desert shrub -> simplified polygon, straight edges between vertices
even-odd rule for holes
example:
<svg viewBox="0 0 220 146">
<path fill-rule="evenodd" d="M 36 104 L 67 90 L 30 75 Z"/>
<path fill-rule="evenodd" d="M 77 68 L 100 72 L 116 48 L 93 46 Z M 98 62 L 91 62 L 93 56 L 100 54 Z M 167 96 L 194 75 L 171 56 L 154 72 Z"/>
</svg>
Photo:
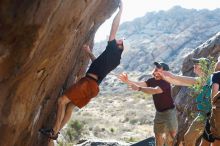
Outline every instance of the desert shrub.
<svg viewBox="0 0 220 146">
<path fill-rule="evenodd" d="M 94 136 L 99 137 L 99 136 L 102 131 L 102 130 L 99 126 L 95 126 L 97 127 L 94 127 L 92 131 L 93 131 Z"/>
<path fill-rule="evenodd" d="M 150 122 L 145 118 L 147 117 L 142 117 L 139 119 L 140 125 L 144 125 L 149 123 L 146 122 Z"/>
<path fill-rule="evenodd" d="M 127 117 L 121 122 L 124 123 L 129 121 L 129 117 Z"/>
<path fill-rule="evenodd" d="M 136 119 L 132 119 L 130 122 L 130 124 L 134 125 L 134 124 L 138 123 L 138 120 Z"/>
<path fill-rule="evenodd" d="M 102 132 L 103 131 L 107 130 L 105 128 L 101 128 Z"/>
<path fill-rule="evenodd" d="M 114 128 L 111 128 L 110 130 L 113 134 L 115 130 L 114 129 Z"/>
<path fill-rule="evenodd" d="M 125 141 L 129 143 L 131 142 L 131 143 L 140 141 L 136 138 L 132 137 L 129 138 L 126 138 Z"/>
<path fill-rule="evenodd" d="M 73 146 L 75 144 L 73 143 L 68 143 L 64 141 L 58 141 L 57 145 L 60 146 Z"/>
<path fill-rule="evenodd" d="M 64 140 L 68 142 L 73 142 L 79 140 L 82 135 L 82 134 L 84 130 L 85 123 L 77 120 L 71 120 L 68 124 L 66 128 L 64 129 L 63 134 Z"/>
<path fill-rule="evenodd" d="M 135 142 L 135 138 L 131 137 L 129 138 L 129 142 Z"/>
</svg>

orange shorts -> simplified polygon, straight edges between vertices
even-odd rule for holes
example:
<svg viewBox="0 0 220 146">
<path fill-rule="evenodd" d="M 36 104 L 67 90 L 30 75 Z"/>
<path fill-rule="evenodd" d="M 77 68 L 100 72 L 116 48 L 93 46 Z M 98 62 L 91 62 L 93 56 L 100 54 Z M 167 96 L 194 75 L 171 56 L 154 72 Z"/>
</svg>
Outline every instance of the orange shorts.
<svg viewBox="0 0 220 146">
<path fill-rule="evenodd" d="M 65 95 L 71 100 L 73 104 L 80 108 L 81 108 L 88 104 L 91 99 L 96 96 L 99 92 L 99 87 L 96 81 L 95 80 L 88 77 L 83 77 L 76 83 L 69 88 L 64 94 Z"/>
</svg>

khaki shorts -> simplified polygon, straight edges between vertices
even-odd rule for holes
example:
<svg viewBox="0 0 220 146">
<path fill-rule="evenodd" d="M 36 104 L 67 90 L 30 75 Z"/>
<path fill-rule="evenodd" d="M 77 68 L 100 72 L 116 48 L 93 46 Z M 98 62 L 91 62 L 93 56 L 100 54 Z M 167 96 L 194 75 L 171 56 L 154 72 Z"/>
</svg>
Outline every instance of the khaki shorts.
<svg viewBox="0 0 220 146">
<path fill-rule="evenodd" d="M 156 115 L 154 121 L 154 133 L 156 133 L 160 134 L 172 131 L 177 131 L 178 124 L 177 120 L 176 109 L 169 109 L 171 110 L 167 110 L 163 112 L 156 112 Z"/>
<path fill-rule="evenodd" d="M 99 87 L 96 81 L 95 80 L 88 77 L 83 77 L 83 78 L 79 80 L 76 84 L 72 85 L 64 94 L 65 95 L 69 98 L 74 105 L 80 108 L 81 108 L 88 104 L 91 99 L 96 96 L 99 92 Z"/>
</svg>

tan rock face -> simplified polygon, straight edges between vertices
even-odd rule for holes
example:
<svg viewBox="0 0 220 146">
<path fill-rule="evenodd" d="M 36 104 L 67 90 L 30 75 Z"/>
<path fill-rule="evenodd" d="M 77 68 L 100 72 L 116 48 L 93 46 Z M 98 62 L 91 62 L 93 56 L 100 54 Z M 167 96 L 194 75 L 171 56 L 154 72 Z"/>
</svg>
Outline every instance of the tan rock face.
<svg viewBox="0 0 220 146">
<path fill-rule="evenodd" d="M 184 87 L 180 88 L 178 87 L 174 87 L 175 101 L 178 112 L 178 119 L 179 125 L 178 130 L 177 143 L 178 143 L 183 140 L 183 137 L 189 126 L 195 118 L 191 116 L 191 114 L 196 112 L 196 105 L 194 100 L 191 95 L 191 90 L 188 88 Z M 193 64 L 190 60 L 190 58 L 194 57 L 195 58 L 206 57 L 211 56 L 217 59 L 218 55 L 219 57 L 220 49 L 220 33 L 219 33 L 214 36 L 214 37 L 210 39 L 200 46 L 198 47 L 191 53 L 186 57 L 183 63 L 182 70 L 183 75 L 190 76 L 194 76 L 193 69 Z"/>
<path fill-rule="evenodd" d="M 1 0 L 0 5 L 0 94 L 0 146 L 33 146 L 38 145 L 40 146 L 47 145 L 47 141 L 38 133 L 38 129 L 44 126 L 50 126 L 53 124 L 56 106 L 56 99 L 63 91 L 85 72 L 88 61 L 80 47 L 85 43 L 93 44 L 94 35 L 97 29 L 116 9 L 118 4 L 118 0 L 64 0 L 26 0 L 20 1 L 14 0 L 10 1 L 6 0 Z"/>
</svg>

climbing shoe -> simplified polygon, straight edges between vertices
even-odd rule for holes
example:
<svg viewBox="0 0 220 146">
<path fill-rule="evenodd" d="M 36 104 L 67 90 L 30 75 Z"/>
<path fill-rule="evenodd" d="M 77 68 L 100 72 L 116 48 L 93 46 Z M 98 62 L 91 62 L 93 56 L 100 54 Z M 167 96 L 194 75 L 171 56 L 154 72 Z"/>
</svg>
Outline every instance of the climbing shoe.
<svg viewBox="0 0 220 146">
<path fill-rule="evenodd" d="M 56 135 L 53 129 L 47 129 L 43 128 L 39 130 L 41 133 L 51 139 L 56 140 L 58 137 L 59 131 Z"/>
</svg>

